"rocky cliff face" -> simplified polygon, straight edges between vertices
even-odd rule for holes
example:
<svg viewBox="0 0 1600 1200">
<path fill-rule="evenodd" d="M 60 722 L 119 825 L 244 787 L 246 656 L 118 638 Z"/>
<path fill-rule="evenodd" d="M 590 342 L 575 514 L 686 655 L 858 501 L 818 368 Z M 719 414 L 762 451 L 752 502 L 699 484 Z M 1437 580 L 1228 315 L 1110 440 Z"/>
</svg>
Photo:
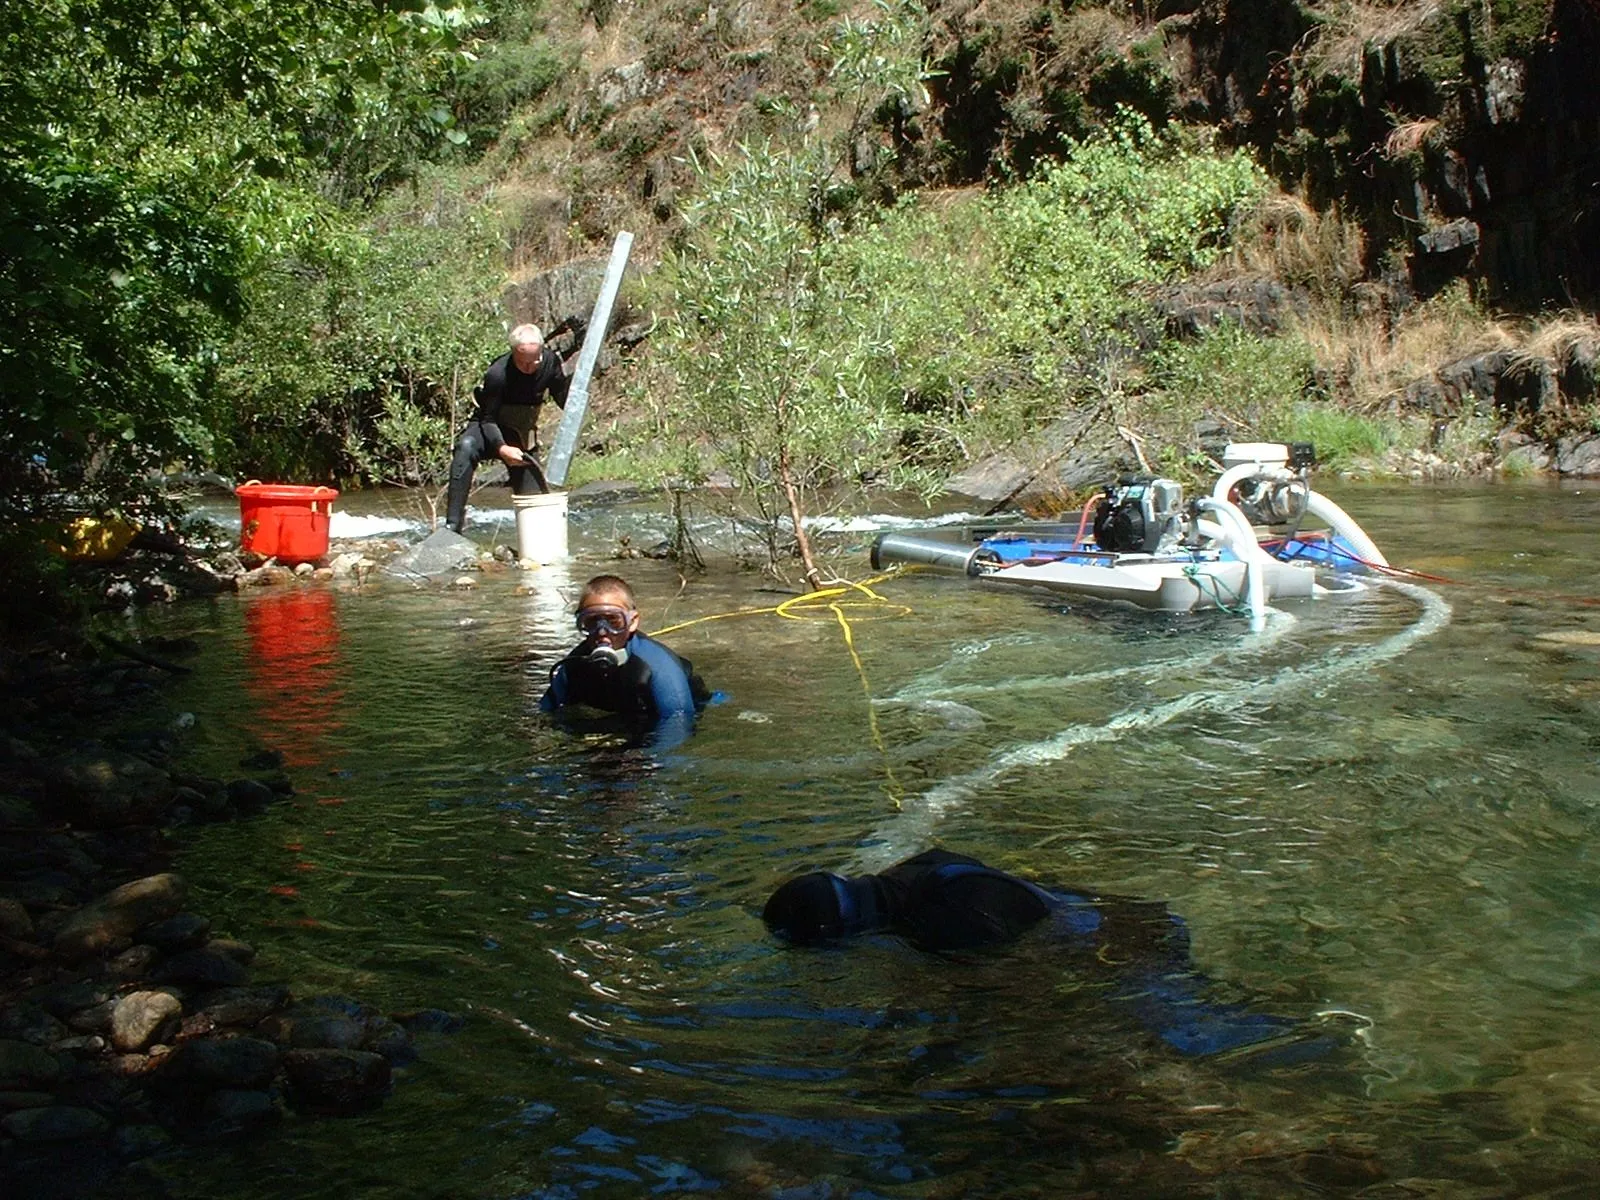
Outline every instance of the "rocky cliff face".
<svg viewBox="0 0 1600 1200">
<path fill-rule="evenodd" d="M 1600 3 L 1595 0 L 1508 0 L 1314 9 L 1290 0 L 1161 0 L 1124 18 L 1081 10 L 1024 19 L 958 0 L 938 10 L 945 41 L 939 58 L 932 160 L 951 180 L 1026 167 L 1105 106 L 1125 102 L 1159 120 L 1177 117 L 1214 124 L 1233 142 L 1253 145 L 1285 186 L 1320 207 L 1335 206 L 1368 229 L 1368 276 L 1424 296 L 1453 278 L 1467 277 L 1483 299 L 1529 309 L 1600 301 Z"/>
</svg>

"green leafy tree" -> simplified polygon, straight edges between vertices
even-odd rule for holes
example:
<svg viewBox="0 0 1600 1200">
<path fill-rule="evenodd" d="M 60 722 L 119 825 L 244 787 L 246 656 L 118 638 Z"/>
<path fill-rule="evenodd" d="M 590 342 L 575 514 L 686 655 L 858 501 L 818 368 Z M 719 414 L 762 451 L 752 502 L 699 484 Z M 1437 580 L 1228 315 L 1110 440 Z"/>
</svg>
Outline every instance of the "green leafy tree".
<svg viewBox="0 0 1600 1200">
<path fill-rule="evenodd" d="M 150 503 L 149 473 L 176 461 L 202 462 L 213 452 L 218 421 L 211 390 L 223 340 L 244 309 L 244 280 L 263 258 L 329 221 L 325 192 L 343 196 L 376 187 L 427 136 L 448 146 L 451 118 L 428 99 L 433 79 L 451 63 L 474 19 L 468 10 L 412 1 L 308 0 L 261 5 L 245 0 L 43 0 L 5 7 L 0 18 L 0 81 L 9 102 L 0 130 L 0 402 L 8 415 L 0 440 L 0 505 L 11 519 L 65 502 L 94 507 Z"/>
<path fill-rule="evenodd" d="M 836 315 L 863 307 L 862 278 L 844 264 L 845 203 L 852 191 L 846 166 L 872 111 L 920 83 L 921 8 L 879 3 L 870 22 L 841 22 L 831 43 L 833 84 L 849 118 L 832 136 L 813 131 L 787 145 L 769 141 L 745 144 L 728 163 L 711 159 L 697 164 L 701 190 L 685 211 L 687 235 L 663 268 L 673 305 L 659 339 L 669 360 L 695 364 L 678 382 L 679 421 L 740 484 L 768 541 L 769 564 L 777 565 L 782 521 L 787 518 L 810 586 L 822 580 L 805 531 L 805 517 L 818 486 L 874 463 L 893 462 L 898 434 L 894 413 L 869 386 L 870 364 L 887 353 L 871 327 L 842 325 Z"/>
</svg>

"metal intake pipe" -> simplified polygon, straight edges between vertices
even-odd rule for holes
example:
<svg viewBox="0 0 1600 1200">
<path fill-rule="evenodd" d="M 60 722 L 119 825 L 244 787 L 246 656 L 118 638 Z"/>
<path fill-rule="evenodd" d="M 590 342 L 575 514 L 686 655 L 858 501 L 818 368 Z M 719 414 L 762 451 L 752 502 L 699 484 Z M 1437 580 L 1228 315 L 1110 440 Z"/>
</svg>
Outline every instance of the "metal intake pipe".
<svg viewBox="0 0 1600 1200">
<path fill-rule="evenodd" d="M 875 571 L 894 563 L 912 563 L 936 567 L 972 576 L 982 573 L 988 563 L 993 561 L 991 552 L 978 548 L 925 537 L 890 532 L 879 535 L 872 548 L 871 565 Z"/>
</svg>

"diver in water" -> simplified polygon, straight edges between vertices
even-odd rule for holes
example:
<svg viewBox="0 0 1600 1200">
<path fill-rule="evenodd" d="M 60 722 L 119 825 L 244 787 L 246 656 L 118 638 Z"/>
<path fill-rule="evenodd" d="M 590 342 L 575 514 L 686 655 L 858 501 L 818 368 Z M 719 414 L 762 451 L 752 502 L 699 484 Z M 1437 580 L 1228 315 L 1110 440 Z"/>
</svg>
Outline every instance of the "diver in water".
<svg viewBox="0 0 1600 1200">
<path fill-rule="evenodd" d="M 1187 926 L 1161 902 L 1045 888 L 964 855 L 933 848 L 878 873 L 851 878 L 819 871 L 787 880 L 767 901 L 761 917 L 774 934 L 795 945 L 814 945 L 864 933 L 891 932 L 928 951 L 959 951 L 1010 943 L 1037 928 L 1051 937 L 1086 976 L 1105 979 L 1105 994 L 1180 1054 L 1197 1057 L 1245 1051 L 1253 1063 L 1276 1065 L 1318 1057 L 1345 1040 L 1337 1034 L 1292 1018 L 1254 1012 L 1243 1006 L 1208 999 L 1211 983 L 1192 967 Z"/>
<path fill-rule="evenodd" d="M 713 696 L 689 662 L 639 631 L 640 616 L 632 587 L 617 575 L 599 575 L 588 581 L 580 597 L 575 620 L 585 639 L 551 669 L 549 688 L 540 701 L 540 710 L 552 713 L 575 704 L 633 718 L 640 724 L 653 726 L 654 743 L 659 749 L 677 744 L 691 732 L 695 715 Z"/>
</svg>

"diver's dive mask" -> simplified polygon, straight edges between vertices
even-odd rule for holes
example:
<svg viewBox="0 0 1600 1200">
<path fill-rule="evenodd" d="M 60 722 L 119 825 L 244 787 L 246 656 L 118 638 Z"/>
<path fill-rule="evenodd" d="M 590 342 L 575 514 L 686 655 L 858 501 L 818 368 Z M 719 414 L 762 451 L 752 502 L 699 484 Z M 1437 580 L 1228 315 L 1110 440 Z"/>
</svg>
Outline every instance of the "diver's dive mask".
<svg viewBox="0 0 1600 1200">
<path fill-rule="evenodd" d="M 603 633 L 616 634 L 626 633 L 637 614 L 634 610 L 614 605 L 592 605 L 581 609 L 575 615 L 576 626 L 580 632 L 590 636 Z"/>
</svg>

